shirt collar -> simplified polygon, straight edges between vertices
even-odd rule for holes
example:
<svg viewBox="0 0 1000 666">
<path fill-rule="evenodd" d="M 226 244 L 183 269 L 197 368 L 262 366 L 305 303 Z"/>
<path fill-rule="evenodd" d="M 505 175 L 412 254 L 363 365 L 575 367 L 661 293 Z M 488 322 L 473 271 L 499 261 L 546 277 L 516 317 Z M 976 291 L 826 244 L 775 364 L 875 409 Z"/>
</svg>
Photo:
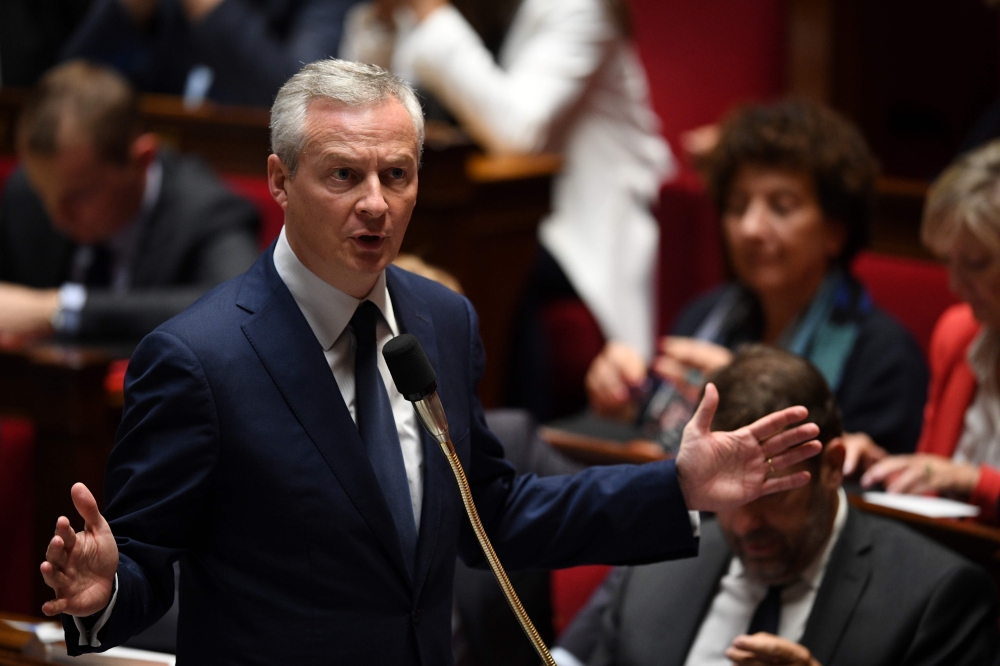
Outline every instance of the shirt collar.
<svg viewBox="0 0 1000 666">
<path fill-rule="evenodd" d="M 288 243 L 284 226 L 276 242 L 273 258 L 276 271 L 291 293 L 324 351 L 329 351 L 348 325 L 358 306 L 365 300 L 372 301 L 378 308 L 394 336 L 399 333 L 386 283 L 385 271 L 381 272 L 372 290 L 362 299 L 358 299 L 334 287 L 317 276 L 300 261 Z"/>
<path fill-rule="evenodd" d="M 805 568 L 796 581 L 790 584 L 805 583 L 810 589 L 818 589 L 822 581 L 829 560 L 846 523 L 848 512 L 848 503 L 846 494 L 843 488 L 838 488 L 837 498 L 838 505 L 831 532 L 826 544 L 818 556 Z M 730 573 L 739 576 L 747 576 L 746 571 L 738 557 L 733 557 Z"/>
</svg>

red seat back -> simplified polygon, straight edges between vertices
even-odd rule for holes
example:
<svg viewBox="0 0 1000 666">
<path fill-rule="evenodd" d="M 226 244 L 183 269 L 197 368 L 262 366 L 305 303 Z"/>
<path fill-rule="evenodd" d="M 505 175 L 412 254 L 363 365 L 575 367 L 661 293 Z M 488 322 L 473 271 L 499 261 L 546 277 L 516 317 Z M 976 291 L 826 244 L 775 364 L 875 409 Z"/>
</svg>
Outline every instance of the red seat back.
<svg viewBox="0 0 1000 666">
<path fill-rule="evenodd" d="M 253 203 L 257 209 L 261 220 L 261 224 L 258 237 L 260 249 L 265 249 L 279 234 L 284 222 L 284 212 L 271 195 L 268 182 L 266 176 L 254 176 L 230 174 L 225 174 L 223 179 L 233 192 L 244 197 Z"/>
<path fill-rule="evenodd" d="M 861 252 L 853 264 L 853 273 L 868 289 L 875 303 L 903 324 L 918 342 L 926 356 L 935 323 L 945 309 L 960 300 L 949 291 L 947 269 L 941 264 L 936 262 L 890 256 L 871 252 Z"/>
<path fill-rule="evenodd" d="M 17 167 L 18 162 L 15 156 L 0 156 L 0 192 L 2 192 L 7 180 Z"/>
<path fill-rule="evenodd" d="M 0 532 L 3 536 L 0 540 L 0 610 L 38 616 L 39 609 L 34 607 L 34 585 L 38 571 L 34 550 L 35 469 L 34 464 L 34 428 L 30 422 L 22 419 L 4 418 L 0 420 Z"/>
<path fill-rule="evenodd" d="M 612 567 L 601 565 L 590 565 L 552 571 L 551 582 L 551 595 L 553 615 L 553 626 L 556 637 L 560 636 L 576 615 L 586 604 L 590 597 L 606 578 Z"/>
</svg>

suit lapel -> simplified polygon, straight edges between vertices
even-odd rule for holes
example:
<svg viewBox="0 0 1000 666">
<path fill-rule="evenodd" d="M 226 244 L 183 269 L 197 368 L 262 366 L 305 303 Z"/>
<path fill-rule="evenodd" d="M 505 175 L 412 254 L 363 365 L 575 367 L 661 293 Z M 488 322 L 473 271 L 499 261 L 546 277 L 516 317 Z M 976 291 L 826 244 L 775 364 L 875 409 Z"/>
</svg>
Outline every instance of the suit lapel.
<svg viewBox="0 0 1000 666">
<path fill-rule="evenodd" d="M 439 446 L 421 426 L 420 430 L 424 456 L 423 500 L 417 547 L 414 594 L 419 595 L 431 564 L 440 528 L 443 490 L 454 485 L 449 466 Z M 400 270 L 390 266 L 387 270 L 387 284 L 395 316 L 401 332 L 410 333 L 418 339 L 440 379 L 440 360 L 432 318 L 427 302 L 412 291 Z M 439 392 L 444 390 L 439 380 Z"/>
<path fill-rule="evenodd" d="M 663 645 L 663 659 L 659 662 L 667 666 L 683 666 L 694 641 L 715 596 L 719 582 L 726 573 L 732 558 L 732 554 L 715 520 L 704 520 L 702 524 L 701 544 L 696 564 L 697 570 L 690 575 L 681 577 L 677 582 L 677 594 L 671 598 L 689 600 L 699 604 L 694 608 L 685 604 L 678 605 L 670 620 L 670 635 L 672 639 Z"/>
<path fill-rule="evenodd" d="M 800 643 L 809 649 L 816 660 L 823 665 L 830 662 L 871 575 L 871 563 L 868 556 L 872 547 L 872 542 L 869 525 L 864 516 L 848 506 L 848 518 L 839 540 L 832 553 Z"/>
<path fill-rule="evenodd" d="M 274 268 L 272 245 L 249 271 L 237 299 L 237 305 L 253 314 L 241 325 L 245 335 L 288 405 L 371 530 L 382 543 L 389 557 L 409 582 L 409 575 L 392 518 L 357 428 L 348 410 L 321 348 L 301 311 Z"/>
</svg>

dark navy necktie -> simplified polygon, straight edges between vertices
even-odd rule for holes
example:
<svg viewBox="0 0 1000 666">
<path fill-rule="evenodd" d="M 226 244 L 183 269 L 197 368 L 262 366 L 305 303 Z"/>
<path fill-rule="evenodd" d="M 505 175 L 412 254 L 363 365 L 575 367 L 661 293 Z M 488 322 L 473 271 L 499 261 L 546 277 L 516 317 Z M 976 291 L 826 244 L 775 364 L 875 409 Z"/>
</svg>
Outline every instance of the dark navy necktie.
<svg viewBox="0 0 1000 666">
<path fill-rule="evenodd" d="M 770 586 L 765 597 L 758 606 L 751 620 L 747 633 L 751 635 L 759 632 L 763 632 L 778 635 L 781 612 L 781 597 L 784 586 Z"/>
<path fill-rule="evenodd" d="M 377 306 L 369 300 L 359 305 L 350 322 L 356 337 L 355 372 L 355 401 L 357 425 L 383 494 L 391 513 L 408 566 L 413 573 L 417 537 L 417 532 L 400 442 L 388 394 L 377 365 L 376 321 L 380 315 Z"/>
</svg>

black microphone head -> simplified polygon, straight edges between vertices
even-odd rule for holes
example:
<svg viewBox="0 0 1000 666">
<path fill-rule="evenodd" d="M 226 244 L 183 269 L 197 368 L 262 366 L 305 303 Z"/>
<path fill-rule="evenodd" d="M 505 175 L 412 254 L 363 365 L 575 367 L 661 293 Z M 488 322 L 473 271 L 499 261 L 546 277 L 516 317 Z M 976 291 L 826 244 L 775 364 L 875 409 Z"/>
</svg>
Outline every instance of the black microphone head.
<svg viewBox="0 0 1000 666">
<path fill-rule="evenodd" d="M 411 334 L 402 334 L 393 338 L 384 345 L 382 353 L 397 389 L 407 400 L 414 401 L 422 399 L 436 391 L 436 374 L 418 340 Z"/>
</svg>

